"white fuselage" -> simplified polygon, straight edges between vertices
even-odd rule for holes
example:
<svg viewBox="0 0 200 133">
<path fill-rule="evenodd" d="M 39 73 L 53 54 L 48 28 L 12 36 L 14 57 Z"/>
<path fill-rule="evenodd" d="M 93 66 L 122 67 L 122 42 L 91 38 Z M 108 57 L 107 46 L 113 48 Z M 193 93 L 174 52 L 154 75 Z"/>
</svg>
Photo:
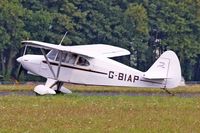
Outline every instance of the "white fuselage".
<svg viewBox="0 0 200 133">
<path fill-rule="evenodd" d="M 48 59 L 54 73 L 54 75 L 53 76 L 52 72 L 49 67 L 48 64 L 43 55 L 25 55 L 19 58 L 18 59 L 18 60 L 22 65 L 25 69 L 34 74 L 39 75 L 46 78 L 55 79 L 55 74 L 58 81 L 79 84 L 92 85 L 113 86 L 119 86 L 140 87 L 151 87 L 162 88 L 164 85 L 164 80 L 150 80 L 143 78 L 144 76 L 144 72 L 142 72 L 115 61 L 111 59 L 103 57 L 92 58 L 84 57 L 90 63 L 87 65 L 79 65 L 78 63 L 78 59 L 72 64 L 63 62 L 61 62 L 60 66 L 60 70 L 58 70 L 59 65 L 59 61 L 56 61 L 56 59 L 52 60 L 53 59 Z M 79 54 L 77 58 L 80 58 Z M 58 72 L 59 74 L 56 73 Z"/>
</svg>

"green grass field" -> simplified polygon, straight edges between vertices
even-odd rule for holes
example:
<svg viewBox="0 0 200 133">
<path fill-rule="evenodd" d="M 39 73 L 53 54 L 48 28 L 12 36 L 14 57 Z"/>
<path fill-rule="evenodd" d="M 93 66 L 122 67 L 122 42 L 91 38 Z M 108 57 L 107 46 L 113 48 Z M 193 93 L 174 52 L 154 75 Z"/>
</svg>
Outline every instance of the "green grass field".
<svg viewBox="0 0 200 133">
<path fill-rule="evenodd" d="M 65 84 L 65 88 L 66 87 L 71 90 L 77 92 L 87 91 L 88 92 L 92 91 L 92 92 L 96 91 L 94 92 L 164 92 L 164 91 L 158 88 L 157 89 L 153 88 L 146 88 L 128 87 L 114 87 L 96 86 L 85 86 L 81 85 Z M 35 84 L 31 84 L 27 85 L 28 84 L 23 85 L 15 84 L 13 85 L 0 85 L 0 91 L 28 91 L 33 90 L 36 85 Z M 174 93 L 184 92 L 195 93 L 200 93 L 200 85 L 194 85 L 192 86 L 188 86 L 178 87 L 174 89 L 169 90 Z"/>
<path fill-rule="evenodd" d="M 124 132 L 164 132 L 178 132 L 183 133 L 194 132 L 200 132 L 200 98 L 196 97 L 190 98 L 182 98 L 174 96 L 157 97 L 153 96 L 144 97 L 140 96 L 133 97 L 129 96 L 83 96 L 76 94 L 69 95 L 43 96 L 21 96 L 17 95 L 1 96 L 0 99 L 0 132 L 41 132 L 41 133 L 46 132 L 75 132 L 80 133 L 89 132 L 93 133 L 104 132 L 115 132 L 119 133 Z M 21 90 L 30 90 L 34 87 L 31 85 L 21 85 L 19 86 L 0 86 L 0 91 L 14 90 L 12 91 Z M 78 86 L 71 86 L 73 91 L 83 91 L 84 87 L 88 91 L 99 91 L 103 88 L 93 87 Z M 180 92 L 184 91 L 193 92 L 199 92 L 199 86 L 186 87 L 176 89 L 173 91 Z M 102 91 L 116 91 L 116 88 L 108 87 L 110 88 L 105 87 Z M 130 88 L 118 88 L 118 91 L 130 91 Z M 142 89 L 142 91 L 147 91 L 146 89 Z"/>
</svg>

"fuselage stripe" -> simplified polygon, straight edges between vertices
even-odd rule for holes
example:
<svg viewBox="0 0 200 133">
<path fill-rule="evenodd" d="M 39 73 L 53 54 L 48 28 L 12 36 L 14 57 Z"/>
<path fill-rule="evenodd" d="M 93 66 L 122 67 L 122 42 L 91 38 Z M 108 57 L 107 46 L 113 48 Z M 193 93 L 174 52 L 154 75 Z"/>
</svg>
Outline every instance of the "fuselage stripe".
<svg viewBox="0 0 200 133">
<path fill-rule="evenodd" d="M 107 73 L 103 72 L 96 71 L 82 68 L 74 67 L 75 66 L 70 66 L 62 64 L 61 63 L 61 67 L 64 67 L 78 70 L 90 72 L 96 73 L 100 74 L 107 75 Z M 52 65 L 59 66 L 59 63 L 51 62 L 49 63 Z M 46 64 L 47 64 L 47 61 L 41 61 Z"/>
<path fill-rule="evenodd" d="M 160 82 L 158 82 L 147 80 L 143 80 L 141 79 L 140 81 L 151 83 L 158 84 L 164 84 Z"/>
</svg>

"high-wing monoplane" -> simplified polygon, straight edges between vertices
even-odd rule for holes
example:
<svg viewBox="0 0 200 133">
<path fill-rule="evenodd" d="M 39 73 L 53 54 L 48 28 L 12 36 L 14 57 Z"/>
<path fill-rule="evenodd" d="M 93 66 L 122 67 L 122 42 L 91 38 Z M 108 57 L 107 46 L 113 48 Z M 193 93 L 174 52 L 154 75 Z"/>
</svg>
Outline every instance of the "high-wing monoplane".
<svg viewBox="0 0 200 133">
<path fill-rule="evenodd" d="M 107 86 L 116 86 L 139 87 L 162 88 L 166 90 L 169 88 L 177 87 L 180 83 L 181 79 L 181 69 L 178 57 L 176 55 L 173 51 L 168 51 L 164 52 L 150 68 L 145 72 L 140 71 L 120 63 L 110 58 L 120 56 L 129 55 L 130 53 L 128 50 L 121 48 L 109 45 L 101 44 L 81 45 L 77 46 L 66 46 L 47 43 L 43 42 L 29 40 L 21 42 L 27 47 L 34 47 L 40 49 L 43 55 L 25 54 L 17 59 L 17 60 L 25 70 L 26 69 L 30 74 L 38 75 L 46 78 L 47 80 L 45 85 L 39 85 L 34 88 L 34 91 L 38 94 L 42 95 L 49 94 L 55 94 L 58 92 L 67 93 L 71 93 L 71 91 L 63 86 L 64 83 L 68 83 L 88 85 Z M 46 55 L 45 49 L 50 50 Z"/>
</svg>

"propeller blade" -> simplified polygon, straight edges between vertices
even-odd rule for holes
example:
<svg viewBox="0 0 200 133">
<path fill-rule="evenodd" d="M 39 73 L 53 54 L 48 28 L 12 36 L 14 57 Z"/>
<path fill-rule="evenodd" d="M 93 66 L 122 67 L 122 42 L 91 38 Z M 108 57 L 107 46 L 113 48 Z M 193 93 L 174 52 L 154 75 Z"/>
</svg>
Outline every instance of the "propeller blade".
<svg viewBox="0 0 200 133">
<path fill-rule="evenodd" d="M 23 69 L 21 62 L 19 66 L 18 66 L 16 78 L 18 80 Z"/>
<path fill-rule="evenodd" d="M 20 76 L 22 71 L 25 70 L 22 66 L 21 62 L 22 58 L 23 57 L 20 57 L 16 60 L 21 64 L 19 64 L 16 75 L 16 78 L 18 81 Z M 27 51 L 27 46 L 26 44 L 23 51 L 23 55 L 25 55 Z"/>
</svg>

